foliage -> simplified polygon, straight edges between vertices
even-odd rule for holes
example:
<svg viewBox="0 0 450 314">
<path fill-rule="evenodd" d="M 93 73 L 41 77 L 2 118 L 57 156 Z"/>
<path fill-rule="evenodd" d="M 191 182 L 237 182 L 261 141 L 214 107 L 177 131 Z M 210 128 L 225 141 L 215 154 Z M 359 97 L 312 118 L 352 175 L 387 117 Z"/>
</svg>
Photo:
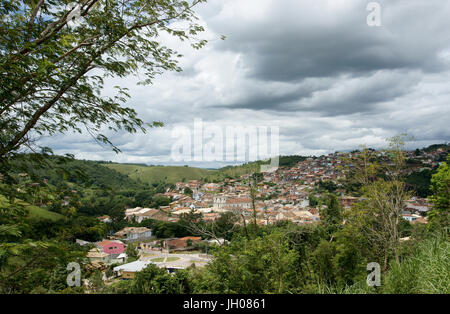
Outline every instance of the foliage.
<svg viewBox="0 0 450 314">
<path fill-rule="evenodd" d="M 50 292 L 59 290 L 67 287 L 65 282 L 68 272 L 64 270 L 69 262 L 77 262 L 81 263 L 81 259 L 86 253 L 67 243 L 55 241 L 33 241 L 28 240 L 20 243 L 2 243 L 0 246 L 0 293 L 30 293 L 38 286 Z"/>
<path fill-rule="evenodd" d="M 319 200 L 318 199 L 314 194 L 310 194 L 308 197 L 309 201 L 309 206 L 311 207 L 315 207 L 319 204 Z"/>
<path fill-rule="evenodd" d="M 159 268 L 155 264 L 150 264 L 144 269 L 136 274 L 130 289 L 130 293 L 147 294 L 182 294 L 191 292 L 191 288 L 189 284 L 187 271 L 181 270 L 177 271 L 174 273 L 168 273 L 167 270 Z"/>
<path fill-rule="evenodd" d="M 139 256 L 137 248 L 137 245 L 134 243 L 128 243 L 126 247 L 126 253 L 128 257 L 128 262 L 131 262 L 137 260 Z"/>
<path fill-rule="evenodd" d="M 181 56 L 175 51 L 162 45 L 158 40 L 164 32 L 181 40 L 191 40 L 193 47 L 197 49 L 205 45 L 206 41 L 194 38 L 205 29 L 196 22 L 193 7 L 204 0 L 181 1 L 177 0 L 155 1 L 151 6 L 147 0 L 118 1 L 82 0 L 77 7 L 69 7 L 69 0 L 31 1 L 3 0 L 0 12 L 3 25 L 0 35 L 0 122 L 0 158 L 15 152 L 24 145 L 31 146 L 33 136 L 45 134 L 49 135 L 73 130 L 81 133 L 83 128 L 101 143 L 112 144 L 106 136 L 99 131 L 107 124 L 108 129 L 116 131 L 121 129 L 133 133 L 139 130 L 145 131 L 146 126 L 160 126 L 161 123 L 146 124 L 139 118 L 134 110 L 123 106 L 129 96 L 126 89 L 116 86 L 117 94 L 113 97 L 104 97 L 101 93 L 105 78 L 144 74 L 141 84 L 150 84 L 156 75 L 168 70 L 181 71 L 176 61 Z M 71 18 L 78 8 L 80 12 L 79 18 L 73 23 Z M 180 29 L 180 22 L 185 22 L 186 28 Z M 120 150 L 113 146 L 115 152 Z"/>
<path fill-rule="evenodd" d="M 429 196 L 430 196 L 431 192 L 430 188 L 431 178 L 434 172 L 433 171 L 428 169 L 424 169 L 424 170 L 412 173 L 407 176 L 406 175 L 405 181 L 408 187 L 414 190 L 417 195 L 417 196 L 425 198 Z"/>
<path fill-rule="evenodd" d="M 290 248 L 287 241 L 281 233 L 274 232 L 268 235 L 249 240 L 245 238 L 235 239 L 231 242 L 230 246 L 223 246 L 214 252 L 215 259 L 207 268 L 207 276 L 210 276 L 212 280 L 210 290 L 219 293 L 286 293 L 290 289 L 295 287 L 295 273 L 294 266 L 296 255 L 294 250 Z"/>
<path fill-rule="evenodd" d="M 348 161 L 350 168 L 346 174 L 353 177 L 362 185 L 361 191 L 364 199 L 361 203 L 359 214 L 362 216 L 354 221 L 361 225 L 360 230 L 364 232 L 369 238 L 374 248 L 378 250 L 385 269 L 388 267 L 388 261 L 391 253 L 399 263 L 399 255 L 400 235 L 398 226 L 401 219 L 401 215 L 405 201 L 410 198 L 410 192 L 407 191 L 402 175 L 402 171 L 405 167 L 404 144 L 405 135 L 400 135 L 389 139 L 389 148 L 384 150 L 382 159 L 377 158 L 373 150 L 364 148 L 358 157 Z"/>
<path fill-rule="evenodd" d="M 331 194 L 327 196 L 326 207 L 321 209 L 320 213 L 321 221 L 327 231 L 330 235 L 336 232 L 342 223 L 342 207 L 337 199 L 335 195 Z"/>
<path fill-rule="evenodd" d="M 414 253 L 399 264 L 393 263 L 382 284 L 383 293 L 408 294 L 421 294 L 425 293 L 440 294 L 450 294 L 450 244 L 447 238 L 431 238 L 419 244 Z"/>
<path fill-rule="evenodd" d="M 450 225 L 450 165 L 449 167 L 450 160 L 450 156 L 447 157 L 447 162 L 443 162 L 439 167 L 436 174 L 433 175 L 431 182 L 433 194 L 430 198 L 433 203 L 433 211 L 429 212 L 430 222 L 430 226 L 435 228 L 438 227 L 443 233 L 448 234 Z"/>
<path fill-rule="evenodd" d="M 89 281 L 90 283 L 89 287 L 91 291 L 96 292 L 98 292 L 102 290 L 105 286 L 105 284 L 102 278 L 103 276 L 101 271 L 97 270 L 95 270 Z"/>
<path fill-rule="evenodd" d="M 326 191 L 330 193 L 334 193 L 336 191 L 337 187 L 337 185 L 332 181 L 324 181 L 320 180 L 318 184 L 319 190 L 320 191 Z"/>
<path fill-rule="evenodd" d="M 193 192 L 192 189 L 191 189 L 188 187 L 186 187 L 183 192 L 184 194 L 192 197 L 193 196 Z"/>
</svg>

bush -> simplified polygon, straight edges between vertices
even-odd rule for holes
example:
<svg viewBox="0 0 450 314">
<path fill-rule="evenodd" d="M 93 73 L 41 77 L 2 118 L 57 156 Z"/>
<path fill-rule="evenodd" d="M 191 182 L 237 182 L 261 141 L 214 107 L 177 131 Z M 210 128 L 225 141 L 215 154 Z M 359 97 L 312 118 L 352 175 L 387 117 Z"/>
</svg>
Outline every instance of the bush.
<svg viewBox="0 0 450 314">
<path fill-rule="evenodd" d="M 443 294 L 441 293 L 450 294 L 450 243 L 446 240 L 442 238 L 435 238 L 424 241 L 419 245 L 417 251 L 411 256 L 402 261 L 400 264 L 392 263 L 390 271 L 386 274 L 383 286 L 383 293 L 409 294 L 418 293 Z"/>
</svg>

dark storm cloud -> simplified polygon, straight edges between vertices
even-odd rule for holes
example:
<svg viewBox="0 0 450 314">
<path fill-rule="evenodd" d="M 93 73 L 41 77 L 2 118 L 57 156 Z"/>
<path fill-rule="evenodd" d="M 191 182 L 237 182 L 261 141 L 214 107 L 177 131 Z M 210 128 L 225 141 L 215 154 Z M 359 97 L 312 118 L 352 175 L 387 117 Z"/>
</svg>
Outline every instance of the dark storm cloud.
<svg viewBox="0 0 450 314">
<path fill-rule="evenodd" d="M 239 97 L 231 102 L 224 103 L 221 107 L 226 108 L 239 108 L 263 110 L 288 111 L 296 110 L 299 108 L 293 108 L 292 104 L 296 103 L 300 100 L 304 99 L 308 99 L 312 97 L 314 93 L 327 90 L 332 86 L 333 82 L 325 79 L 318 80 L 304 80 L 300 83 L 296 84 L 266 84 L 265 86 L 263 81 L 254 81 L 252 87 L 246 88 L 244 93 L 240 93 Z"/>
<path fill-rule="evenodd" d="M 376 112 L 377 105 L 387 101 L 391 101 L 408 93 L 420 80 L 421 76 L 418 72 L 392 71 L 379 71 L 369 76 L 351 77 L 346 76 L 323 80 L 321 84 L 313 84 L 301 85 L 293 90 L 288 92 L 273 91 L 269 89 L 257 92 L 246 92 L 242 100 L 238 100 L 234 103 L 222 106 L 225 108 L 241 108 L 259 110 L 265 110 L 281 112 L 307 111 L 320 113 L 325 116 L 342 115 Z"/>
<path fill-rule="evenodd" d="M 365 20 L 369 13 L 366 9 L 367 1 L 335 1 L 336 6 L 330 5 L 331 1 L 261 1 L 262 13 L 254 15 L 231 9 L 216 10 L 208 25 L 215 31 L 229 35 L 226 41 L 216 44 L 216 49 L 233 51 L 241 56 L 247 78 L 259 83 L 281 82 L 292 85 L 291 90 L 274 92 L 270 89 L 255 94 L 250 88 L 244 96 L 223 105 L 224 107 L 279 111 L 304 111 L 319 112 L 326 116 L 376 112 L 378 104 L 407 94 L 421 78 L 416 75 L 417 71 L 427 73 L 447 71 L 448 66 L 439 54 L 450 47 L 450 20 L 444 12 L 450 15 L 450 6 L 439 1 L 379 1 L 382 8 L 382 27 L 369 27 Z M 305 80 L 319 77 L 335 83 L 328 86 L 345 85 L 342 76 L 353 82 L 357 79 L 356 84 L 348 85 L 345 91 L 334 91 L 332 86 L 329 91 L 303 87 Z M 379 81 L 373 81 L 369 77 L 377 77 Z"/>
<path fill-rule="evenodd" d="M 448 47 L 450 42 L 449 19 L 441 13 L 449 8 L 440 1 L 400 1 L 380 1 L 382 8 L 382 27 L 369 27 L 366 22 L 367 13 L 366 8 L 367 1 L 355 1 L 341 9 L 329 5 L 330 2 L 318 1 L 295 1 L 285 0 L 270 3 L 268 15 L 264 20 L 246 18 L 244 13 L 229 26 L 228 19 L 219 16 L 211 22 L 211 27 L 218 32 L 227 30 L 230 34 L 229 38 L 219 45 L 220 49 L 228 49 L 241 53 L 248 68 L 248 75 L 259 80 L 291 82 L 310 77 L 329 77 L 343 74 L 362 75 L 372 71 L 395 69 L 419 69 L 427 71 L 439 71 L 443 65 L 437 54 L 439 50 Z M 427 21 L 425 28 L 422 21 Z"/>
<path fill-rule="evenodd" d="M 378 72 L 369 77 L 363 77 L 347 80 L 338 80 L 335 86 L 328 90 L 315 93 L 313 97 L 303 102 L 296 106 L 294 104 L 291 108 L 299 110 L 318 112 L 325 116 L 331 116 L 376 113 L 380 111 L 379 105 L 388 101 L 392 101 L 410 92 L 415 85 L 420 81 L 420 77 L 417 73 L 405 72 L 401 71 L 399 72 Z"/>
</svg>

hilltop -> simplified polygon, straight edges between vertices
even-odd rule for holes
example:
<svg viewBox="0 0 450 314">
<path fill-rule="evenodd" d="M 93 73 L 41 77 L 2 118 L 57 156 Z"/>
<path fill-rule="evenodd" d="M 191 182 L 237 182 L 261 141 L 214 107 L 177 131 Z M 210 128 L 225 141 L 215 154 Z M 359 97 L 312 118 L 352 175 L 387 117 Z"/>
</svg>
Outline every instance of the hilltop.
<svg viewBox="0 0 450 314">
<path fill-rule="evenodd" d="M 234 166 L 227 166 L 216 170 L 212 169 L 207 169 L 185 166 L 149 166 L 144 164 L 120 163 L 109 163 L 101 162 L 101 165 L 125 175 L 134 180 L 149 184 L 164 183 L 173 183 L 194 180 L 212 181 L 215 182 L 220 181 L 228 177 L 236 177 L 241 175 L 260 171 L 260 165 L 264 164 L 268 164 L 268 161 L 256 161 Z M 295 156 L 281 156 L 279 162 L 281 166 L 293 166 L 298 162 L 306 159 L 307 157 L 293 155 Z"/>
<path fill-rule="evenodd" d="M 114 170 L 119 173 L 125 175 L 134 180 L 150 184 L 165 182 L 166 183 L 175 183 L 180 181 L 197 180 L 208 177 L 216 172 L 218 170 L 208 170 L 199 168 L 183 166 L 151 166 L 131 164 L 118 164 L 113 163 L 109 164 L 101 164 L 106 168 Z"/>
</svg>

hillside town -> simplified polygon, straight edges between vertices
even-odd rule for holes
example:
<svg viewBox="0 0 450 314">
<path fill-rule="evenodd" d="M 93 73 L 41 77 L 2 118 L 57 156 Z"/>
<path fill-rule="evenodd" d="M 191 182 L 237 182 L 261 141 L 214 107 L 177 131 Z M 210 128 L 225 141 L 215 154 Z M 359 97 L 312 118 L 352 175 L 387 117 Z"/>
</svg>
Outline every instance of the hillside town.
<svg viewBox="0 0 450 314">
<path fill-rule="evenodd" d="M 321 212 L 327 205 L 313 200 L 320 198 L 322 192 L 318 187 L 326 182 L 330 183 L 344 210 L 349 210 L 363 198 L 345 192 L 345 175 L 344 164 L 353 159 L 360 157 L 360 151 L 349 153 L 334 153 L 318 157 L 310 157 L 289 167 L 279 167 L 276 171 L 261 173 L 257 184 L 253 179 L 253 173 L 246 174 L 233 178 L 227 178 L 220 182 L 203 182 L 199 180 L 190 180 L 186 182 L 179 182 L 160 195 L 170 199 L 169 205 L 156 208 L 125 208 L 125 220 L 131 223 L 141 223 L 148 219 L 170 223 L 178 222 L 184 214 L 198 214 L 205 223 L 214 223 L 222 214 L 230 212 L 241 217 L 248 225 L 256 217 L 257 224 L 266 225 L 287 220 L 297 224 L 315 224 L 321 221 Z M 227 240 L 196 236 L 161 239 L 156 238 L 151 229 L 144 227 L 127 227 L 110 235 L 108 239 L 94 243 L 77 240 L 80 245 L 90 244 L 94 246 L 87 255 L 88 260 L 101 269 L 109 265 L 115 265 L 112 278 L 130 279 L 150 263 L 166 269 L 170 272 L 189 267 L 203 267 L 212 258 L 206 253 L 198 250 L 198 243 L 222 245 Z M 412 165 L 405 170 L 406 174 L 433 168 L 438 166 L 448 153 L 448 149 L 440 149 L 431 152 L 419 151 L 405 153 L 406 160 Z M 404 205 L 401 217 L 412 224 L 427 224 L 426 214 L 432 206 L 426 198 L 412 196 Z M 131 262 L 126 253 L 127 247 L 130 243 L 135 244 L 138 255 Z M 97 218 L 106 224 L 111 222 L 110 217 L 105 215 Z M 374 152 L 378 158 L 383 159 L 383 152 Z"/>
<path fill-rule="evenodd" d="M 249 222 L 255 208 L 257 215 L 257 224 L 264 225 L 283 220 L 289 220 L 298 224 L 311 224 L 320 220 L 320 206 L 313 205 L 309 197 L 317 193 L 316 187 L 322 182 L 330 182 L 336 186 L 336 191 L 340 196 L 340 200 L 344 208 L 349 209 L 360 199 L 346 192 L 342 185 L 345 179 L 343 166 L 344 160 L 359 157 L 360 152 L 346 153 L 339 152 L 318 157 L 311 157 L 291 167 L 280 167 L 274 172 L 262 173 L 262 178 L 257 184 L 256 193 L 252 201 L 251 192 L 252 174 L 245 174 L 235 178 L 227 178 L 221 182 L 205 183 L 199 180 L 191 180 L 187 182 L 177 182 L 174 189 L 167 190 L 163 195 L 171 200 L 170 206 L 163 206 L 158 209 L 152 208 L 130 208 L 125 210 L 126 219 L 141 222 L 145 219 L 153 219 L 174 222 L 178 220 L 180 215 L 192 212 L 201 213 L 204 221 L 213 222 L 220 217 L 221 213 L 230 212 L 242 214 Z M 419 160 L 420 164 L 408 167 L 405 174 L 426 169 L 433 169 L 439 165 L 448 151 L 443 148 L 432 152 L 406 152 L 406 159 L 411 160 Z M 404 218 L 414 222 L 419 218 L 421 213 L 427 212 L 431 206 L 426 199 L 414 196 L 405 204 Z M 382 159 L 382 151 L 376 155 Z M 421 222 L 425 222 L 424 218 L 419 220 Z"/>
</svg>

